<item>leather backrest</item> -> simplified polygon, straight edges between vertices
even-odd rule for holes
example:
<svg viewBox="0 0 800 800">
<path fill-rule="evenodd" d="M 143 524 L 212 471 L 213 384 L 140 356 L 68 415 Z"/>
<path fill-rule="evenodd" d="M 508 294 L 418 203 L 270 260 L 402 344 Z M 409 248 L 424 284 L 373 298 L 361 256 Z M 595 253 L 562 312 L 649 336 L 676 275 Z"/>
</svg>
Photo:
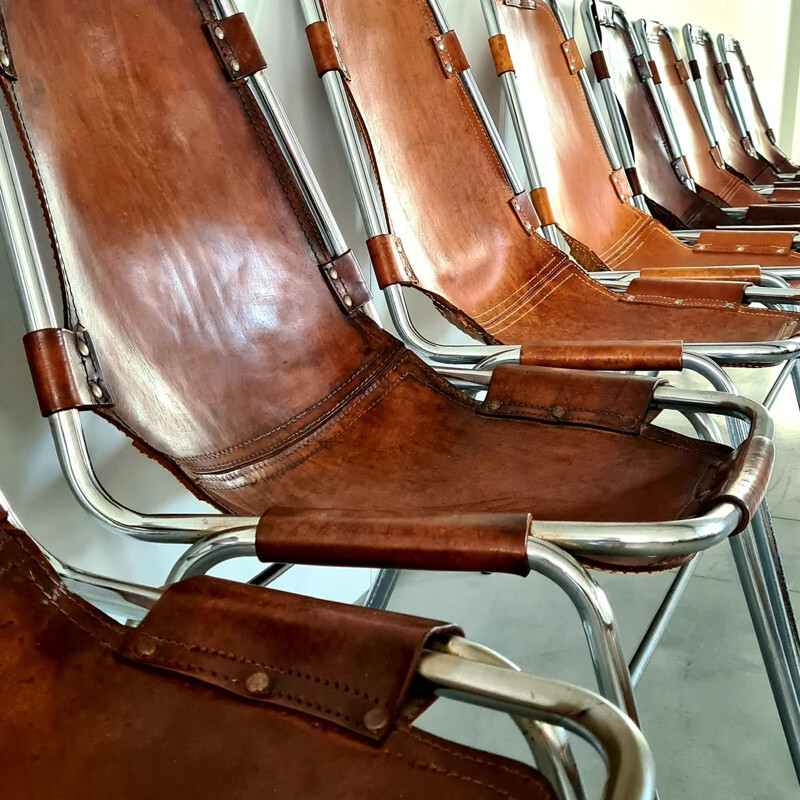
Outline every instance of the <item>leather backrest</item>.
<svg viewBox="0 0 800 800">
<path fill-rule="evenodd" d="M 725 83 L 721 78 L 724 68 L 718 69 L 713 43 L 707 32 L 695 27 L 692 37 L 696 64 L 703 83 L 714 130 L 725 162 L 749 180 L 756 182 L 768 182 L 766 174 L 768 166 L 764 160 L 750 155 L 744 149 L 740 132 L 726 96 Z M 774 182 L 774 177 L 769 182 Z"/>
<path fill-rule="evenodd" d="M 735 45 L 727 48 L 727 55 L 737 93 L 748 127 L 749 132 L 757 151 L 764 156 L 780 171 L 792 172 L 796 171 L 794 166 L 770 138 L 768 132 L 770 123 L 764 116 L 751 67 L 747 64 L 742 47 Z M 726 36 L 726 42 L 731 40 Z"/>
<path fill-rule="evenodd" d="M 115 404 L 109 413 L 116 423 L 168 458 L 185 459 L 224 451 L 231 457 L 289 421 L 306 421 L 382 348 L 384 340 L 359 315 L 345 316 L 321 274 L 318 266 L 330 260 L 274 142 L 260 123 L 245 87 L 225 76 L 203 23 L 211 15 L 205 0 L 2 0 L 7 38 L 19 80 L 2 82 L 27 145 L 50 226 L 65 291 L 66 327 L 84 326 L 89 330 Z"/>
<path fill-rule="evenodd" d="M 608 257 L 617 243 L 632 226 L 641 224 L 641 212 L 621 200 L 612 180 L 612 168 L 599 137 L 578 75 L 571 71 L 562 47 L 564 37 L 552 9 L 544 2 L 538 2 L 531 8 L 506 5 L 503 0 L 494 0 L 499 15 L 500 27 L 507 39 L 543 185 L 548 189 L 557 220 L 574 238 L 588 245 L 602 258 Z M 627 180 L 622 172 L 614 176 L 627 187 Z"/>
<path fill-rule="evenodd" d="M 698 195 L 685 187 L 679 179 L 673 166 L 673 158 L 664 126 L 648 86 L 643 82 L 634 60 L 636 52 L 628 32 L 617 24 L 611 26 L 604 23 L 601 29 L 603 51 L 614 90 L 627 123 L 635 158 L 638 175 L 645 194 L 686 222 L 696 214 L 699 206 L 705 205 Z M 720 211 L 718 222 L 724 222 L 724 215 Z"/>
<path fill-rule="evenodd" d="M 555 281 L 569 263 L 565 256 L 542 238 L 525 230 L 512 206 L 513 191 L 460 79 L 446 73 L 434 38 L 440 34 L 426 0 L 324 0 L 325 16 L 338 40 L 342 59 L 349 73 L 348 89 L 364 123 L 393 234 L 400 238 L 406 256 L 420 287 L 468 314 L 489 337 L 504 330 L 506 316 Z"/>
<path fill-rule="evenodd" d="M 688 67 L 685 63 L 676 61 L 672 45 L 660 22 L 648 21 L 646 34 L 649 42 L 651 54 L 661 76 L 663 92 L 692 175 L 700 186 L 716 195 L 730 206 L 747 206 L 766 203 L 765 199 L 756 191 L 715 163 L 701 120 L 693 101 L 687 84 L 682 79 L 677 63 L 685 70 L 684 74 L 688 80 Z"/>
</svg>

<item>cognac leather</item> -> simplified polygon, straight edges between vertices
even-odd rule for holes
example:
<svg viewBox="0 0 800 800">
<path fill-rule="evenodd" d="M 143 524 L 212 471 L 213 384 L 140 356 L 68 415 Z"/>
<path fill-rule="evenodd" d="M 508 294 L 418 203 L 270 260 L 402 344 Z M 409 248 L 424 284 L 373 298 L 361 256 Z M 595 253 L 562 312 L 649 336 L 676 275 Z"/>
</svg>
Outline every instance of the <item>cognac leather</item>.
<svg viewBox="0 0 800 800">
<path fill-rule="evenodd" d="M 307 26 L 306 33 L 309 45 L 318 75 L 321 77 L 329 71 L 338 70 L 347 78 L 347 71 L 341 59 L 339 50 L 334 41 L 329 25 L 325 22 L 316 22 Z"/>
<path fill-rule="evenodd" d="M 247 19 L 243 13 L 238 13 L 226 18 L 210 20 L 205 24 L 209 38 L 217 52 L 224 70 L 231 80 L 237 80 L 250 75 L 265 68 L 266 62 Z"/>
<path fill-rule="evenodd" d="M 488 38 L 488 40 L 493 61 L 498 76 L 514 71 L 513 62 L 510 55 L 504 34 L 497 34 Z"/>
<path fill-rule="evenodd" d="M 105 386 L 105 381 L 97 366 L 90 340 L 86 334 L 58 329 L 43 329 L 30 332 L 22 339 L 41 413 L 45 416 L 68 409 L 87 409 L 102 405 L 109 406 L 113 404 Z M 82 354 L 78 349 L 79 343 L 83 350 Z"/>
<path fill-rule="evenodd" d="M 791 252 L 795 234 L 791 232 L 751 232 L 743 239 L 740 231 L 727 231 L 711 230 L 702 232 L 693 246 L 693 250 L 729 255 L 737 253 L 747 253 L 759 258 L 765 255 L 780 255 Z"/>
<path fill-rule="evenodd" d="M 699 74 L 702 79 L 715 132 L 726 163 L 738 173 L 756 185 L 770 185 L 775 183 L 777 176 L 769 163 L 762 157 L 748 153 L 743 142 L 737 126 L 736 119 L 728 103 L 725 88 L 725 81 L 720 82 L 717 73 L 717 64 L 711 40 L 705 35 L 702 44 L 694 42 L 695 57 Z"/>
<path fill-rule="evenodd" d="M 587 269 L 596 269 L 596 260 L 612 269 L 639 269 L 647 267 L 701 267 L 721 265 L 753 264 L 753 257 L 734 252 L 722 260 L 717 255 L 694 251 L 682 243 L 657 221 L 626 202 L 630 197 L 613 185 L 614 174 L 598 135 L 583 88 L 577 76 L 565 70 L 559 49 L 563 36 L 553 11 L 546 3 L 537 3 L 535 10 L 521 11 L 495 0 L 498 16 L 512 56 L 543 185 L 548 188 L 555 215 L 562 228 L 591 251 L 594 257 L 585 258 L 579 249 L 573 249 L 573 254 Z M 790 251 L 784 254 L 765 254 L 756 261 L 761 266 L 800 265 L 800 255 Z M 739 233 L 744 244 L 748 241 L 749 232 Z"/>
<path fill-rule="evenodd" d="M 575 369 L 626 371 L 644 371 L 655 370 L 660 371 L 681 370 L 683 349 L 682 342 L 657 341 L 645 342 L 640 341 L 628 342 L 622 341 L 600 343 L 570 342 L 554 343 L 550 342 L 525 344 L 521 350 L 520 361 L 521 365 Z"/>
<path fill-rule="evenodd" d="M 628 32 L 616 24 L 613 28 L 605 24 L 600 28 L 603 50 L 597 54 L 603 57 L 604 75 L 610 78 L 629 130 L 631 143 L 644 193 L 649 198 L 667 209 L 679 218 L 682 228 L 710 228 L 730 223 L 730 218 L 716 205 L 686 187 L 679 178 L 675 170 L 666 132 L 647 85 L 642 82 L 632 58 L 635 52 Z M 598 80 L 602 79 L 593 54 L 593 62 Z"/>
<path fill-rule="evenodd" d="M 429 53 L 429 40 L 437 28 L 424 3 L 381 0 L 325 0 L 325 14 L 337 33 L 352 75 L 347 87 L 363 120 L 392 233 L 402 240 L 405 255 L 421 288 L 431 295 L 445 315 L 471 334 L 490 342 L 521 343 L 533 342 L 647 340 L 658 339 L 694 341 L 753 340 L 791 335 L 799 318 L 782 312 L 768 319 L 755 310 L 727 309 L 716 303 L 676 307 L 673 299 L 630 301 L 598 285 L 554 247 L 538 236 L 526 236 L 508 208 L 512 190 L 460 81 L 443 81 L 440 65 Z M 613 264 L 633 267 L 629 260 L 639 252 L 647 254 L 647 266 L 719 265 L 719 257 L 691 252 L 654 221 L 617 199 L 607 160 L 604 167 L 592 151 L 573 168 L 573 182 L 595 206 L 579 216 L 580 229 L 593 238 L 590 228 L 605 229 L 610 215 L 597 213 L 609 192 L 627 228 L 631 219 L 648 233 L 618 255 Z M 502 17 L 537 26 L 540 19 L 553 38 L 549 46 L 535 49 L 546 60 L 542 72 L 564 75 L 564 82 L 578 86 L 578 78 L 569 74 L 551 11 L 539 2 L 532 9 L 497 5 Z M 564 140 L 571 138 L 576 119 L 563 109 L 555 117 Z M 524 86 L 525 99 L 542 90 L 537 81 Z M 556 85 L 550 86 L 542 103 L 558 105 L 555 95 Z M 725 263 L 753 264 L 753 256 L 725 258 Z M 584 98 L 574 112 L 591 124 Z M 534 72 L 541 66 L 525 53 L 526 69 Z M 553 210 L 558 218 L 562 210 L 550 190 Z M 589 129 L 593 148 L 600 148 L 593 126 Z M 379 57 L 384 68 L 378 71 L 370 67 Z M 671 255 L 673 247 L 684 257 L 683 263 Z M 543 160 L 543 172 L 553 167 L 549 158 Z M 512 49 L 519 79 L 521 66 Z M 794 263 L 789 254 L 780 263 Z"/>
<path fill-rule="evenodd" d="M 495 368 L 487 394 L 480 408 L 480 413 L 503 417 L 529 419 L 578 425 L 623 433 L 640 433 L 645 425 L 655 386 L 663 382 L 644 377 L 597 372 L 506 365 Z"/>
<path fill-rule="evenodd" d="M 495 572 L 525 576 L 530 572 L 527 552 L 527 544 L 530 515 L 523 513 L 470 514 L 466 513 L 377 514 L 368 512 L 354 513 L 332 510 L 307 510 L 274 508 L 263 515 L 257 531 L 256 552 L 262 561 L 272 562 L 448 571 Z"/>
<path fill-rule="evenodd" d="M 529 767 L 420 732 L 411 722 L 433 700 L 428 686 L 411 679 L 420 651 L 429 637 L 453 629 L 440 623 L 324 602 L 209 578 L 194 579 L 170 588 L 137 629 L 128 630 L 66 590 L 29 538 L 5 524 L 0 533 L 0 793 L 5 800 L 112 798 L 119 800 L 217 800 L 221 797 L 358 800 L 366 797 L 489 800 L 499 797 L 554 800 L 555 794 L 541 775 Z"/>
<path fill-rule="evenodd" d="M 748 126 L 749 133 L 753 138 L 756 150 L 769 161 L 777 173 L 797 173 L 800 169 L 775 143 L 770 135 L 771 129 L 768 121 L 765 117 L 751 68 L 747 65 L 742 48 L 735 45 L 733 50 L 727 53 L 738 95 Z"/>
<path fill-rule="evenodd" d="M 667 268 L 663 269 L 653 268 L 642 270 L 639 274 L 644 278 L 670 278 L 688 280 L 736 280 L 756 284 L 761 281 L 761 270 L 757 267 L 748 267 L 742 266 L 738 267 L 702 269 L 694 268 Z"/>
<path fill-rule="evenodd" d="M 726 170 L 723 162 L 717 163 L 710 151 L 707 139 L 687 85 L 682 76 L 686 71 L 685 65 L 680 62 L 682 69 L 677 69 L 674 52 L 667 36 L 662 32 L 660 23 L 648 20 L 647 28 L 652 54 L 662 76 L 662 87 L 673 117 L 680 141 L 684 148 L 691 172 L 697 184 L 712 195 L 718 197 L 724 205 L 735 207 L 755 206 L 767 203 L 766 199 L 744 181 Z"/>
<path fill-rule="evenodd" d="M 26 146 L 65 287 L 66 328 L 88 328 L 115 406 L 101 412 L 196 493 L 219 509 L 258 517 L 271 507 L 414 516 L 424 513 L 531 513 L 538 519 L 626 521 L 661 520 L 690 515 L 706 504 L 731 452 L 646 425 L 640 435 L 489 416 L 346 302 L 302 197 L 246 88 L 225 78 L 202 26 L 213 18 L 203 2 L 139 0 L 2 0 L 20 79 L 4 88 Z M 422 283 L 451 314 L 458 304 L 510 341 L 636 340 L 769 340 L 793 334 L 798 317 L 698 300 L 680 307 L 667 297 L 633 301 L 599 287 L 553 246 L 527 232 L 511 205 L 512 192 L 457 81 L 446 80 L 431 40 L 437 31 L 423 4 L 342 2 L 333 26 L 356 85 L 366 62 L 379 89 L 407 69 L 433 97 L 421 118 L 403 104 L 399 119 L 423 139 L 407 186 L 423 192 L 414 204 L 384 180 L 396 234 Z M 380 169 L 409 165 L 409 140 L 391 135 L 372 142 Z M 104 44 L 102 70 L 90 49 L 73 46 L 89 29 Z M 376 24 L 351 48 L 349 22 Z M 359 285 L 351 255 L 340 260 L 348 286 Z M 375 110 L 394 114 L 394 105 L 376 101 Z M 596 481 L 614 464 L 614 482 Z"/>
<path fill-rule="evenodd" d="M 736 305 L 742 302 L 747 283 L 733 281 L 693 280 L 679 280 L 672 278 L 659 278 L 639 277 L 631 281 L 628 287 L 627 294 L 638 298 L 667 296 L 675 302 L 679 300 L 706 300 L 710 302 L 719 302 Z"/>
</svg>

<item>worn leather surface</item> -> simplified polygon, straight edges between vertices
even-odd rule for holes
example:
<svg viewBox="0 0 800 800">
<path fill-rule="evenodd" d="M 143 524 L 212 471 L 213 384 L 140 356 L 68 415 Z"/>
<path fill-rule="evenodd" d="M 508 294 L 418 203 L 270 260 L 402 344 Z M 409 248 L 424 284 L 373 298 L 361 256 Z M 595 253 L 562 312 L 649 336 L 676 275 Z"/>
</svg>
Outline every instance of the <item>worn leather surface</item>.
<svg viewBox="0 0 800 800">
<path fill-rule="evenodd" d="M 728 105 L 724 84 L 718 78 L 712 43 L 706 36 L 702 44 L 694 42 L 694 53 L 712 118 L 712 124 L 726 163 L 753 183 L 759 185 L 769 185 L 775 183 L 776 175 L 768 162 L 762 157 L 754 157 L 746 152 L 743 146 L 733 113 Z"/>
<path fill-rule="evenodd" d="M 647 426 L 638 437 L 584 427 L 491 417 L 346 303 L 300 198 L 250 100 L 225 78 L 203 29 L 203 10 L 190 0 L 82 0 L 68 6 L 57 0 L 2 0 L 20 77 L 10 98 L 24 127 L 67 287 L 67 326 L 83 323 L 90 332 L 115 403 L 108 416 L 201 497 L 231 512 L 259 515 L 272 507 L 382 513 L 531 513 L 538 519 L 659 521 L 693 513 L 702 505 L 729 452 Z M 511 205 L 511 191 L 456 80 L 447 80 L 432 42 L 432 19 L 422 2 L 348 2 L 336 7 L 335 30 L 355 85 L 379 53 L 384 69 L 370 71 L 379 89 L 405 73 L 435 97 L 419 116 L 412 104 L 375 103 L 375 110 L 399 109 L 404 128 L 377 140 L 376 157 L 407 177 L 404 167 L 425 180 L 406 182 L 410 198 L 385 181 L 391 215 L 409 260 L 444 307 L 460 306 L 480 319 L 488 338 L 527 341 L 654 339 L 721 340 L 771 339 L 793 333 L 798 319 L 775 312 L 727 308 L 717 301 L 633 300 L 602 289 L 547 242 L 528 233 Z M 90 48 L 75 48 L 74 41 L 86 37 L 105 43 L 102 70 Z M 616 464 L 613 485 L 595 479 Z M 358 47 L 350 47 L 350 23 L 356 24 Z M 407 57 L 389 58 L 398 46 Z"/>
<path fill-rule="evenodd" d="M 556 343 L 550 342 L 532 343 L 522 346 L 520 360 L 522 365 L 576 369 L 609 370 L 659 370 L 680 370 L 682 366 L 683 343 L 664 341 L 608 342 L 601 343 L 571 342 Z"/>
<path fill-rule="evenodd" d="M 0 533 L 0 793 L 5 800 L 112 798 L 116 800 L 216 800 L 220 797 L 359 800 L 372 796 L 390 798 L 551 799 L 555 795 L 538 773 L 517 763 L 433 737 L 411 727 L 411 720 L 431 699 L 425 685 L 409 681 L 421 644 L 440 624 L 336 605 L 206 578 L 191 581 L 169 590 L 136 633 L 127 630 L 65 590 L 28 537 L 4 525 Z M 271 676 L 273 695 L 239 696 L 239 687 L 221 686 L 227 673 Z M 325 719 L 327 696 L 336 707 L 351 710 L 372 727 L 389 717 L 378 742 L 370 730 L 350 731 L 344 718 Z M 256 690 L 265 685 L 262 677 L 248 684 Z M 279 696 L 288 686 L 293 697 Z"/>
<path fill-rule="evenodd" d="M 711 228 L 729 223 L 729 217 L 716 206 L 688 188 L 680 181 L 672 165 L 673 158 L 668 145 L 667 136 L 648 88 L 642 81 L 632 59 L 635 52 L 627 32 L 618 26 L 604 26 L 600 29 L 605 60 L 615 93 L 627 123 L 639 175 L 645 194 L 680 218 L 685 228 Z"/>
<path fill-rule="evenodd" d="M 705 266 L 754 263 L 736 252 L 721 260 L 718 256 L 692 251 L 655 220 L 621 199 L 613 183 L 612 169 L 598 135 L 578 76 L 565 69 L 560 47 L 563 36 L 552 9 L 545 3 L 537 3 L 535 10 L 520 10 L 494 0 L 514 64 L 542 181 L 547 188 L 559 223 L 571 236 L 588 247 L 602 263 L 613 269 L 639 269 L 644 267 Z M 789 252 L 781 255 L 765 255 L 757 260 L 760 265 L 800 265 L 800 255 Z M 745 231 L 741 236 L 746 243 L 749 234 Z"/>
<path fill-rule="evenodd" d="M 769 123 L 762 113 L 754 76 L 747 63 L 741 46 L 731 50 L 727 54 L 738 96 L 748 125 L 748 129 L 757 151 L 771 163 L 778 173 L 796 173 L 800 168 L 790 160 L 786 154 L 774 143 L 768 134 Z"/>
<path fill-rule="evenodd" d="M 440 64 L 429 52 L 429 39 L 437 30 L 426 3 L 413 0 L 326 0 L 324 7 L 351 72 L 348 87 L 364 121 L 393 234 L 402 240 L 404 252 L 419 286 L 434 297 L 448 317 L 473 334 L 501 342 L 652 340 L 719 341 L 792 335 L 797 321 L 793 315 L 760 316 L 762 312 L 727 309 L 716 303 L 678 306 L 670 296 L 641 302 L 612 293 L 591 280 L 555 248 L 538 236 L 528 236 L 509 211 L 511 188 L 460 82 L 443 79 Z M 505 27 L 506 16 L 512 21 L 506 31 L 511 48 L 521 32 L 514 20 L 532 20 L 534 37 L 541 23 L 550 43 L 524 53 L 529 71 L 564 75 L 563 81 L 539 82 L 522 83 L 526 102 L 555 107 L 554 124 L 559 126 L 553 139 L 568 139 L 577 127 L 590 132 L 592 152 L 574 160 L 570 177 L 579 187 L 580 213 L 574 222 L 591 243 L 601 236 L 621 237 L 603 251 L 612 266 L 680 266 L 672 251 L 684 257 L 683 265 L 719 265 L 719 257 L 691 252 L 653 220 L 619 201 L 611 181 L 611 168 L 595 154 L 599 144 L 584 104 L 576 104 L 574 119 L 560 104 L 563 84 L 578 86 L 578 78 L 570 74 L 551 11 L 538 2 L 534 10 L 498 6 Z M 549 192 L 556 217 L 563 221 L 563 192 Z M 731 257 L 724 262 L 753 264 L 753 257 Z M 543 172 L 559 160 L 555 156 L 542 158 Z M 522 63 L 511 49 L 519 78 Z M 794 263 L 791 255 L 780 263 Z M 380 59 L 382 70 L 372 67 Z M 585 118 L 586 126 L 574 122 Z"/>
</svg>

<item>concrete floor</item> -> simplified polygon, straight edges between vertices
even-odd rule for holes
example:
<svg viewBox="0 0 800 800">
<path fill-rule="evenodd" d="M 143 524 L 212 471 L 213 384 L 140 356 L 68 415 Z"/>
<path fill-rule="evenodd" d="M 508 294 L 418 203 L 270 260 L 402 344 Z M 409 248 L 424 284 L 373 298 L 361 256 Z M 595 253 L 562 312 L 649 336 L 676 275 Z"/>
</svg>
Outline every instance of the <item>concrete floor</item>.
<svg viewBox="0 0 800 800">
<path fill-rule="evenodd" d="M 705 553 L 664 638 L 638 688 L 637 697 L 644 730 L 655 756 L 661 800 L 733 798 L 740 800 L 797 797 L 798 787 L 727 543 Z M 390 609 L 459 621 L 469 637 L 499 650 L 526 670 L 596 689 L 580 624 L 574 609 L 556 587 L 538 575 L 523 579 L 505 576 L 402 574 Z M 774 410 L 779 456 L 770 491 L 776 529 L 796 607 L 800 609 L 800 425 L 790 389 L 785 390 Z M 422 721 L 425 727 L 454 739 L 528 761 L 524 743 L 512 724 L 500 715 L 439 702 Z M 615 609 L 625 652 L 630 657 L 674 574 L 652 576 L 626 576 L 594 573 Z M 599 797 L 603 772 L 590 750 L 581 744 L 578 757 L 586 766 L 592 797 Z M 761 398 L 768 387 L 768 373 L 733 374 L 741 389 Z"/>
</svg>

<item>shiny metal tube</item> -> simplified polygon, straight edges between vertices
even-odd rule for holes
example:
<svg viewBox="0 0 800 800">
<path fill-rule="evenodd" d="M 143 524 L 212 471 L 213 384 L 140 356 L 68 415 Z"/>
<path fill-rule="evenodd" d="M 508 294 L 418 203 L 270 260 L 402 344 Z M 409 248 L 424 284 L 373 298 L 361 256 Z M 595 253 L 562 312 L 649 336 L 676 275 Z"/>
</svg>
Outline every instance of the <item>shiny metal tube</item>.
<svg viewBox="0 0 800 800">
<path fill-rule="evenodd" d="M 719 138 L 714 127 L 714 118 L 711 112 L 702 77 L 698 79 L 692 79 L 686 85 L 689 91 L 698 114 L 700 118 L 710 146 L 719 146 Z M 683 37 L 687 55 L 690 61 L 697 59 L 693 41 L 693 31 L 695 27 L 691 24 L 686 24 L 683 28 Z M 664 26 L 663 30 L 670 40 L 674 53 L 678 53 L 676 60 L 680 58 L 677 44 L 671 31 Z"/>
<path fill-rule="evenodd" d="M 735 119 L 738 131 L 741 137 L 750 137 L 750 133 L 740 101 L 735 89 L 735 82 L 732 80 L 727 80 L 724 85 L 727 101 L 730 109 Z M 725 42 L 725 36 L 721 34 L 715 39 L 709 36 L 715 56 L 718 63 L 729 64 Z"/>
<path fill-rule="evenodd" d="M 436 693 L 452 698 L 505 711 L 516 716 L 528 716 L 565 727 L 585 739 L 602 753 L 610 770 L 604 796 L 605 800 L 652 800 L 654 792 L 654 766 L 644 738 L 630 720 L 602 699 L 583 690 L 494 666 L 467 661 L 445 653 L 425 653 L 420 663 L 419 674 L 440 687 Z"/>
</svg>

